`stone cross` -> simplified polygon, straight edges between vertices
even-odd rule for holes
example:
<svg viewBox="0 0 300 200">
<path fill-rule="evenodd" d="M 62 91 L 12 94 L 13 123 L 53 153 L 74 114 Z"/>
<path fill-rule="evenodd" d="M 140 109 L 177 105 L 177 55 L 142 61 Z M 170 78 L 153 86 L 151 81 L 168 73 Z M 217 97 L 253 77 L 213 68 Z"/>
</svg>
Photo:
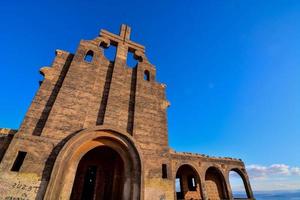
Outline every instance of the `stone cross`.
<svg viewBox="0 0 300 200">
<path fill-rule="evenodd" d="M 102 29 L 100 32 L 100 36 L 106 38 L 110 40 L 111 44 L 118 46 L 118 50 L 121 45 L 122 49 L 126 48 L 127 51 L 133 52 L 137 50 L 143 53 L 145 53 L 145 47 L 130 40 L 130 38 L 131 28 L 128 26 L 124 24 L 121 25 L 120 34 L 118 35 L 114 34 Z"/>
</svg>

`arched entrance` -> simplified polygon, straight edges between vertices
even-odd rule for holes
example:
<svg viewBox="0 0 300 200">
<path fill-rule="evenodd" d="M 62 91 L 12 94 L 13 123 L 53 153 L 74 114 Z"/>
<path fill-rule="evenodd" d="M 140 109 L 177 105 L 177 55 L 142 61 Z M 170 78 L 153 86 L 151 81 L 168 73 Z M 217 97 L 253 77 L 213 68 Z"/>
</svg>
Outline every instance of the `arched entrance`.
<svg viewBox="0 0 300 200">
<path fill-rule="evenodd" d="M 131 136 L 107 128 L 103 126 L 93 128 L 78 133 L 66 142 L 64 146 L 60 151 L 55 162 L 44 199 L 46 200 L 59 199 L 82 199 L 83 193 L 92 199 L 116 199 L 129 200 L 142 199 L 142 192 L 141 188 L 142 182 L 141 171 L 142 169 L 140 155 Z"/>
<path fill-rule="evenodd" d="M 105 147 L 97 147 L 91 150 L 83 156 L 79 163 L 76 174 L 73 187 L 71 196 L 70 200 L 107 200 L 122 199 L 122 195 L 124 182 L 124 163 L 122 159 L 118 153 L 112 149 L 104 146 Z"/>
<path fill-rule="evenodd" d="M 179 167 L 176 174 L 175 184 L 176 196 L 177 200 L 195 199 L 196 200 L 202 199 L 200 183 L 200 179 L 198 174 L 196 170 L 192 167 L 186 164 Z"/>
<path fill-rule="evenodd" d="M 226 187 L 226 183 L 224 178 L 222 174 L 218 169 L 214 167 L 211 167 L 207 169 L 205 176 L 205 186 L 208 199 L 213 200 L 228 199 L 228 193 Z"/>
</svg>

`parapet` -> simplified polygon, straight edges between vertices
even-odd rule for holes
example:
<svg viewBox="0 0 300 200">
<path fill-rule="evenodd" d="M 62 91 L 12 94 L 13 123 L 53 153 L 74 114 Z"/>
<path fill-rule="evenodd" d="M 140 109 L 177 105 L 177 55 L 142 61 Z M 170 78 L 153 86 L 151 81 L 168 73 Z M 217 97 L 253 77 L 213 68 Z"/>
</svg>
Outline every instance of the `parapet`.
<svg viewBox="0 0 300 200">
<path fill-rule="evenodd" d="M 212 159 L 213 161 L 213 159 L 226 161 L 230 161 L 243 162 L 242 159 L 237 158 L 225 157 L 221 157 L 211 156 L 204 154 L 197 153 L 183 152 L 177 152 L 172 149 L 171 148 L 170 153 L 174 155 L 185 156 L 193 157 L 204 158 Z"/>
<path fill-rule="evenodd" d="M 0 128 L 0 137 L 2 137 L 8 135 L 13 135 L 19 130 L 14 129 L 2 128 Z"/>
</svg>

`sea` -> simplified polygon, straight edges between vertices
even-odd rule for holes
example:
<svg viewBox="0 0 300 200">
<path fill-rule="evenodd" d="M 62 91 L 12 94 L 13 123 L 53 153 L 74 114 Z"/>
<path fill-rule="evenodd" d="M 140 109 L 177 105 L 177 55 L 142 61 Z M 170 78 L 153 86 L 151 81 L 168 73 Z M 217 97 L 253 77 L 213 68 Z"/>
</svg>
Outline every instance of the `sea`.
<svg viewBox="0 0 300 200">
<path fill-rule="evenodd" d="M 277 191 L 259 192 L 254 192 L 254 196 L 256 200 L 300 200 L 300 190 L 298 191 Z"/>
</svg>

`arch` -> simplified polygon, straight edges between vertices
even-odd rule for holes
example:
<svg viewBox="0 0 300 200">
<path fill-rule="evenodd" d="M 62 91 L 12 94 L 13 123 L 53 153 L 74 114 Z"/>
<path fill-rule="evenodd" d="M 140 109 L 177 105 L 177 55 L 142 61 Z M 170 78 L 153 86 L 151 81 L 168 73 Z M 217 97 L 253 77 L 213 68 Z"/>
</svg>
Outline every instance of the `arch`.
<svg viewBox="0 0 300 200">
<path fill-rule="evenodd" d="M 140 155 L 133 139 L 127 134 L 107 128 L 104 126 L 98 126 L 92 129 L 87 129 L 79 132 L 74 136 L 68 140 L 57 156 L 51 175 L 44 199 L 50 200 L 53 199 L 70 199 L 70 197 L 78 165 L 80 161 L 89 151 L 98 147 L 109 147 L 118 153 L 124 163 L 124 181 L 122 199 L 126 200 L 133 199 L 142 199 L 141 189 L 142 185 L 141 173 L 142 167 Z"/>
<path fill-rule="evenodd" d="M 230 186 L 233 194 L 232 194 L 234 199 L 248 198 L 252 198 L 252 193 L 248 182 L 244 172 L 238 168 L 232 168 L 228 173 Z M 230 173 L 233 172 L 234 172 L 233 177 L 234 178 L 241 180 L 242 180 L 243 188 L 245 192 L 244 194 L 235 194 L 235 191 L 233 189 L 233 184 L 231 180 L 231 177 Z"/>
<path fill-rule="evenodd" d="M 179 167 L 178 167 L 175 178 L 175 195 L 177 199 L 177 200 L 194 199 L 202 199 L 201 183 L 199 174 L 195 168 L 189 164 L 184 164 Z"/>
<path fill-rule="evenodd" d="M 114 62 L 116 57 L 117 47 L 114 45 L 112 44 L 106 48 L 104 48 L 104 56 L 106 59 L 107 60 L 111 62 Z"/>
<path fill-rule="evenodd" d="M 216 167 L 210 167 L 206 170 L 205 175 L 205 186 L 208 200 L 209 199 L 215 199 L 213 200 L 222 199 L 228 199 L 228 193 L 225 179 L 221 171 Z"/>
<path fill-rule="evenodd" d="M 91 50 L 89 50 L 86 54 L 84 58 L 85 61 L 88 62 L 92 62 L 94 54 L 95 53 Z"/>
<path fill-rule="evenodd" d="M 135 55 L 134 57 L 134 52 L 135 50 L 128 49 L 127 53 L 126 64 L 129 68 L 133 68 L 137 66 L 139 61 Z"/>
</svg>

